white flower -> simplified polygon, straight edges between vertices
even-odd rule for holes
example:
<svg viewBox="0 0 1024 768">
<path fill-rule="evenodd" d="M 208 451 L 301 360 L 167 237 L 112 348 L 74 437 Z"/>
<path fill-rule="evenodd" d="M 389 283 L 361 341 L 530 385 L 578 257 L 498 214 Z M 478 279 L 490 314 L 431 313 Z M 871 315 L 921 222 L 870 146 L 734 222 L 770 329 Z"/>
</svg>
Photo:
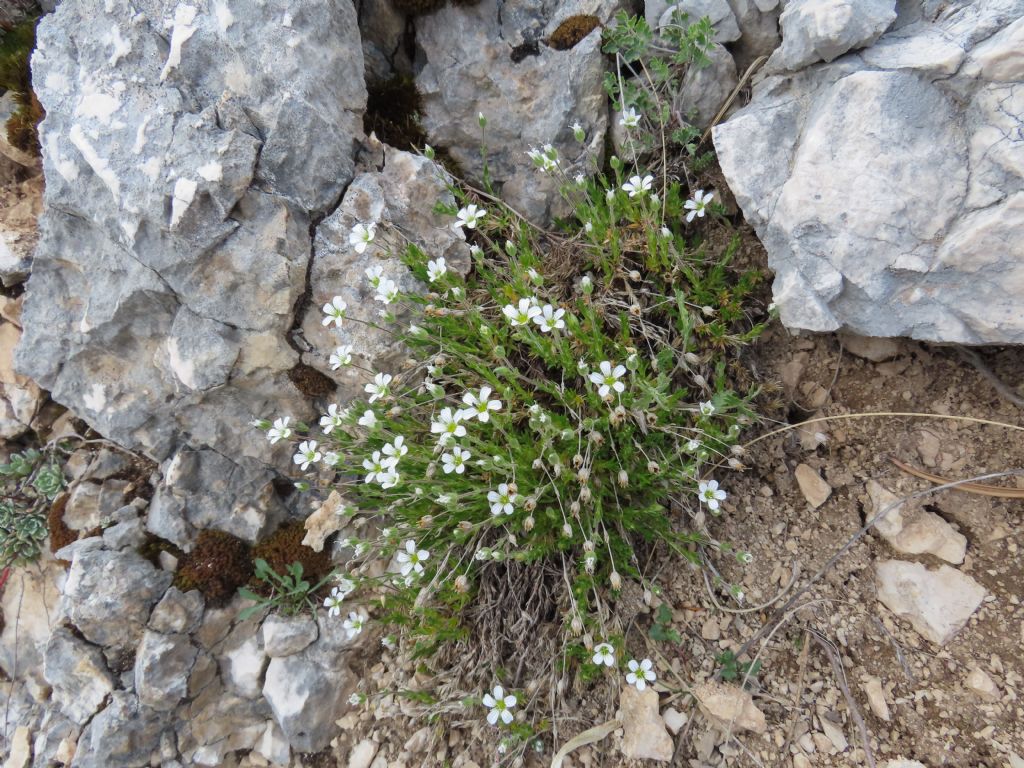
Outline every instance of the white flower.
<svg viewBox="0 0 1024 768">
<path fill-rule="evenodd" d="M 672 234 L 669 228 L 665 226 L 662 226 L 660 232 L 662 237 L 668 239 L 672 237 Z"/>
<path fill-rule="evenodd" d="M 648 682 L 654 682 L 656 679 L 656 675 L 653 670 L 653 662 L 649 659 L 645 659 L 639 663 L 635 660 L 630 660 L 627 665 L 630 671 L 626 676 L 626 680 L 629 685 L 634 685 L 640 691 L 645 690 Z"/>
<path fill-rule="evenodd" d="M 349 234 L 349 242 L 358 255 L 365 252 L 369 243 L 373 241 L 375 236 L 376 222 L 371 222 L 368 227 L 360 223 L 355 224 Z"/>
<path fill-rule="evenodd" d="M 458 438 L 463 437 L 467 434 L 465 426 L 460 423 L 464 418 L 464 410 L 454 410 L 450 407 L 446 407 L 441 410 L 438 420 L 431 422 L 431 433 L 442 435 L 441 441 L 446 442 L 452 438 Z"/>
<path fill-rule="evenodd" d="M 517 698 L 513 695 L 506 696 L 502 686 L 498 685 L 493 688 L 491 693 L 484 694 L 482 698 L 482 702 L 484 706 L 490 708 L 487 718 L 488 723 L 495 726 L 500 718 L 503 723 L 509 724 L 513 721 L 514 717 L 510 710 L 517 704 Z"/>
<path fill-rule="evenodd" d="M 460 209 L 457 214 L 457 221 L 451 226 L 455 230 L 461 232 L 462 228 L 475 229 L 480 220 L 487 214 L 486 210 L 478 207 L 476 204 L 471 204 Z"/>
<path fill-rule="evenodd" d="M 717 511 L 720 506 L 720 501 L 727 499 L 727 494 L 724 490 L 720 489 L 717 480 L 711 480 L 709 481 L 700 481 L 698 488 L 698 495 L 701 502 L 707 504 L 710 510 Z"/>
<path fill-rule="evenodd" d="M 683 207 L 690 212 L 685 216 L 688 223 L 692 222 L 695 217 L 699 217 L 703 218 L 706 214 L 706 206 L 713 200 L 714 194 L 710 192 L 706 194 L 701 190 L 697 190 L 694 194 L 693 198 L 686 201 Z"/>
<path fill-rule="evenodd" d="M 358 421 L 358 424 L 369 429 L 374 429 L 377 424 L 377 418 L 374 411 L 367 409 Z"/>
<path fill-rule="evenodd" d="M 508 483 L 501 483 L 498 487 L 498 491 L 488 491 L 487 498 L 489 503 L 492 516 L 497 516 L 501 514 L 510 515 L 514 513 L 514 505 L 518 498 L 518 494 L 510 492 Z"/>
<path fill-rule="evenodd" d="M 608 397 L 613 389 L 616 393 L 621 393 L 625 390 L 625 385 L 620 379 L 626 373 L 626 369 L 622 364 L 617 365 L 613 368 L 610 361 L 602 361 L 599 365 L 599 371 L 594 371 L 589 374 L 589 378 L 592 383 L 598 386 L 598 393 L 601 398 Z"/>
<path fill-rule="evenodd" d="M 699 410 L 702 416 L 709 416 L 715 413 L 716 409 L 714 405 L 711 401 L 699 402 Z"/>
<path fill-rule="evenodd" d="M 400 571 L 402 576 L 407 576 L 414 572 L 417 574 L 422 573 L 424 569 L 423 564 L 429 557 L 429 552 L 418 548 L 417 543 L 411 539 L 405 542 L 405 550 L 400 550 L 397 554 L 397 560 L 401 564 Z"/>
<path fill-rule="evenodd" d="M 336 578 L 337 586 L 332 589 L 332 596 L 338 595 L 340 599 L 344 599 L 355 590 L 355 583 L 351 580 L 344 576 L 339 576 Z"/>
<path fill-rule="evenodd" d="M 685 450 L 688 452 L 695 452 L 701 448 L 701 442 L 694 438 L 690 438 L 685 445 Z"/>
<path fill-rule="evenodd" d="M 372 288 L 376 290 L 379 286 L 383 275 L 383 268 L 377 264 L 366 269 L 364 274 L 365 274 Z"/>
<path fill-rule="evenodd" d="M 340 457 L 338 453 L 332 451 L 328 451 L 324 456 L 323 460 L 325 465 L 329 467 L 336 467 L 340 459 Z"/>
<path fill-rule="evenodd" d="M 323 430 L 324 434 L 329 434 L 335 429 L 341 426 L 348 415 L 348 409 L 339 409 L 338 404 L 331 404 L 328 409 L 328 412 L 320 418 L 320 425 Z"/>
<path fill-rule="evenodd" d="M 599 665 L 604 665 L 612 668 L 615 664 L 614 648 L 611 644 L 604 642 L 596 645 L 594 649 L 593 663 Z"/>
<path fill-rule="evenodd" d="M 537 271 L 537 270 L 531 267 L 527 270 L 527 274 L 531 281 L 537 284 L 542 284 L 543 280 L 542 276 Z"/>
<path fill-rule="evenodd" d="M 389 305 L 395 301 L 398 297 L 398 288 L 395 282 L 388 278 L 382 279 L 377 287 L 377 292 L 375 296 L 375 300 L 384 304 Z"/>
<path fill-rule="evenodd" d="M 491 411 L 498 411 L 503 407 L 500 400 L 493 400 L 489 399 L 492 391 L 490 387 L 481 387 L 479 395 L 474 395 L 470 390 L 464 394 L 462 399 L 467 408 L 462 409 L 458 412 L 461 419 L 470 420 L 475 417 L 481 422 L 489 422 Z"/>
<path fill-rule="evenodd" d="M 393 378 L 390 374 L 377 373 L 374 378 L 373 382 L 367 383 L 364 387 L 364 391 L 370 395 L 369 402 L 373 403 L 377 400 L 386 397 L 390 394 L 390 390 L 389 386 Z"/>
<path fill-rule="evenodd" d="M 362 632 L 365 619 L 356 612 L 349 612 L 348 616 L 343 622 L 343 629 L 345 630 L 347 639 L 351 640 Z"/>
<path fill-rule="evenodd" d="M 357 693 L 352 693 L 348 699 L 348 703 L 353 706 L 358 706 L 364 701 L 361 695 Z"/>
<path fill-rule="evenodd" d="M 586 178 L 583 173 L 577 173 L 574 178 L 574 182 L 579 186 L 583 186 L 586 182 Z"/>
<path fill-rule="evenodd" d="M 511 325 L 515 326 L 526 325 L 533 319 L 542 313 L 540 307 L 535 305 L 535 299 L 524 298 L 519 300 L 518 305 L 507 305 L 502 309 L 503 313 Z"/>
<path fill-rule="evenodd" d="M 639 126 L 641 116 L 632 106 L 622 112 L 619 123 L 628 128 L 635 128 Z"/>
<path fill-rule="evenodd" d="M 592 222 L 588 221 L 584 223 L 584 230 L 587 234 L 591 234 L 593 231 L 593 226 Z"/>
<path fill-rule="evenodd" d="M 394 457 L 383 458 L 380 451 L 374 451 L 371 458 L 363 460 L 362 465 L 368 473 L 365 478 L 365 483 L 371 483 L 379 479 L 381 475 L 385 475 L 390 474 L 399 461 Z"/>
<path fill-rule="evenodd" d="M 557 329 L 565 329 L 565 321 L 562 319 L 565 314 L 565 310 L 560 308 L 556 310 L 551 304 L 547 304 L 542 307 L 540 314 L 533 317 L 533 322 L 539 326 L 542 332 L 550 333 Z"/>
<path fill-rule="evenodd" d="M 394 466 L 377 475 L 377 481 L 383 489 L 389 489 L 396 486 L 400 481 L 400 475 L 395 470 Z"/>
<path fill-rule="evenodd" d="M 301 442 L 297 451 L 293 458 L 294 463 L 300 466 L 301 470 L 306 470 L 310 464 L 318 462 L 322 459 L 322 455 L 317 449 L 318 445 L 316 441 L 309 440 Z"/>
<path fill-rule="evenodd" d="M 334 587 L 327 598 L 324 599 L 323 606 L 328 609 L 328 613 L 331 618 L 340 615 L 342 602 L 346 595 L 339 587 Z"/>
<path fill-rule="evenodd" d="M 408 447 L 404 444 L 405 440 L 404 436 L 401 435 L 396 437 L 393 443 L 386 444 L 383 448 L 383 454 L 394 457 L 396 460 L 404 456 L 408 453 Z"/>
<path fill-rule="evenodd" d="M 276 444 L 280 440 L 289 438 L 293 432 L 289 426 L 290 421 L 290 417 L 283 417 L 275 420 L 272 427 L 268 430 L 267 435 L 268 439 L 272 444 Z"/>
<path fill-rule="evenodd" d="M 441 494 L 435 499 L 436 503 L 442 506 L 446 506 L 451 503 L 452 497 L 448 494 Z"/>
<path fill-rule="evenodd" d="M 642 178 L 638 175 L 635 175 L 627 182 L 622 185 L 622 190 L 628 193 L 630 198 L 633 198 L 640 194 L 646 193 L 652 188 L 653 180 L 653 175 L 648 175 Z"/>
<path fill-rule="evenodd" d="M 322 320 L 323 327 L 329 326 L 333 324 L 337 327 L 341 327 L 343 323 L 347 309 L 347 303 L 339 296 L 335 296 L 331 301 L 323 306 L 323 311 L 325 316 Z"/>
<path fill-rule="evenodd" d="M 332 370 L 337 370 L 342 367 L 350 365 L 352 361 L 352 345 L 343 345 L 336 348 L 329 358 L 329 363 Z"/>
<path fill-rule="evenodd" d="M 427 265 L 427 273 L 429 282 L 434 282 L 441 277 L 447 272 L 446 262 L 444 257 L 439 257 L 438 259 L 429 261 Z"/>
<path fill-rule="evenodd" d="M 449 474 L 453 472 L 457 474 L 463 474 L 465 471 L 465 464 L 472 455 L 468 452 L 455 445 L 451 453 L 444 453 L 442 456 L 443 470 L 445 474 Z"/>
<path fill-rule="evenodd" d="M 483 256 L 483 249 L 478 246 L 474 245 L 470 247 L 470 253 L 473 258 L 478 258 Z"/>
</svg>

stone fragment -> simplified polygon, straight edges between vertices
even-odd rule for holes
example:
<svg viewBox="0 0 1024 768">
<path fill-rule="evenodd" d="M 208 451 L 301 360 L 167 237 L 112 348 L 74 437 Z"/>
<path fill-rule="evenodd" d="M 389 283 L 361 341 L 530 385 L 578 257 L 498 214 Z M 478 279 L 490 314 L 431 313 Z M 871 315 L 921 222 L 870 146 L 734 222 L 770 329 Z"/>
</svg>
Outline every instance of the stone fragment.
<svg viewBox="0 0 1024 768">
<path fill-rule="evenodd" d="M 817 509 L 825 503 L 832 493 L 832 488 L 826 481 L 822 479 L 818 472 L 806 464 L 801 464 L 796 467 L 794 474 L 800 489 L 806 500 L 813 508 Z"/>
<path fill-rule="evenodd" d="M 764 733 L 767 729 L 767 723 L 764 715 L 754 703 L 750 693 L 740 688 L 712 681 L 708 681 L 695 687 L 693 693 L 703 713 L 716 728 L 725 731 L 748 730 L 757 733 Z"/>
<path fill-rule="evenodd" d="M 234 695 L 223 687 L 215 677 L 196 697 L 179 710 L 184 715 L 177 728 L 177 745 L 184 765 L 218 768 L 226 763 L 225 759 L 229 753 L 241 750 L 249 751 L 255 748 L 267 732 L 267 721 L 271 719 L 269 708 L 262 699 L 247 699 Z"/>
<path fill-rule="evenodd" d="M 874 714 L 885 722 L 890 722 L 890 712 L 884 689 L 879 678 L 875 676 L 870 676 L 863 682 L 862 687 L 868 700 L 869 706 Z"/>
<path fill-rule="evenodd" d="M 702 130 L 710 124 L 733 91 L 738 82 L 735 63 L 731 54 L 720 43 L 714 43 L 708 51 L 709 65 L 705 67 L 690 67 L 684 76 L 674 102 L 676 111 L 695 126 Z"/>
<path fill-rule="evenodd" d="M 309 616 L 305 614 L 293 617 L 286 617 L 271 613 L 264 621 L 262 626 L 263 644 L 267 656 L 274 658 L 293 655 L 304 649 L 317 639 L 318 633 L 317 623 Z"/>
<path fill-rule="evenodd" d="M 897 357 L 901 353 L 902 348 L 899 342 L 893 339 L 883 338 L 872 338 L 850 333 L 841 333 L 840 337 L 844 350 L 864 359 L 874 362 L 883 362 Z"/>
<path fill-rule="evenodd" d="M 788 0 L 781 15 L 782 45 L 771 57 L 766 65 L 767 71 L 796 70 L 818 61 L 830 62 L 848 51 L 863 47 L 875 42 L 896 18 L 895 0 Z"/>
<path fill-rule="evenodd" d="M 47 644 L 43 665 L 43 677 L 53 689 L 53 698 L 63 714 L 79 725 L 84 725 L 100 708 L 106 698 L 115 689 L 115 681 L 108 669 L 100 651 L 77 638 L 63 627 L 53 631 Z"/>
<path fill-rule="evenodd" d="M 649 687 L 640 692 L 633 686 L 627 685 L 622 689 L 619 705 L 623 730 L 622 753 L 628 759 L 646 759 L 667 762 L 672 759 L 674 744 L 666 729 L 666 723 L 659 714 L 658 695 L 656 691 Z"/>
<path fill-rule="evenodd" d="M 686 15 L 686 23 L 692 24 L 706 17 L 710 20 L 715 33 L 714 38 L 717 43 L 727 43 L 732 42 L 740 38 L 740 30 L 735 16 L 728 0 L 682 0 L 666 8 L 661 14 L 658 20 L 658 27 L 661 28 L 673 23 L 673 14 L 677 11 Z"/>
<path fill-rule="evenodd" d="M 875 480 L 869 480 L 866 487 L 872 503 L 871 518 L 888 508 L 888 512 L 874 526 L 896 551 L 905 554 L 930 554 L 953 564 L 963 563 L 966 554 L 967 540 L 946 521 L 933 512 L 926 510 L 920 502 L 911 501 L 899 503 L 899 497 L 889 491 Z"/>
<path fill-rule="evenodd" d="M 182 592 L 172 585 L 154 608 L 149 620 L 149 627 L 155 631 L 167 634 L 180 633 L 191 633 L 197 629 L 203 614 L 204 602 L 202 594 L 196 590 Z"/>
<path fill-rule="evenodd" d="M 10 739 L 10 751 L 4 764 L 4 768 L 28 768 L 31 762 L 32 756 L 32 752 L 30 740 L 31 735 L 31 731 L 29 727 L 25 725 L 17 725 Z"/>
<path fill-rule="evenodd" d="M 876 563 L 876 582 L 879 600 L 892 612 L 910 622 L 916 631 L 932 643 L 943 646 L 958 633 L 981 604 L 986 594 L 985 589 L 969 576 L 944 564 L 938 570 L 928 570 L 923 564 L 892 560 Z"/>
<path fill-rule="evenodd" d="M 354 746 L 349 753 L 348 757 L 347 768 L 369 768 L 379 747 L 378 743 L 370 739 L 363 739 Z"/>
<path fill-rule="evenodd" d="M 0 321 L 0 439 L 8 440 L 19 436 L 27 431 L 43 402 L 44 397 L 41 389 L 29 378 L 16 371 L 14 363 L 15 348 L 22 336 L 21 330 L 14 323 Z"/>
<path fill-rule="evenodd" d="M 981 667 L 974 666 L 970 671 L 965 680 L 965 687 L 983 701 L 990 702 L 995 702 L 999 700 L 1000 696 L 999 688 L 989 675 Z"/>
<path fill-rule="evenodd" d="M 332 490 L 328 497 L 304 522 L 306 533 L 303 539 L 302 543 L 317 552 L 323 551 L 324 543 L 328 537 L 342 528 L 345 522 L 343 512 L 345 507 L 342 497 L 336 490 Z"/>
<path fill-rule="evenodd" d="M 72 765 L 76 768 L 135 768 L 150 764 L 151 755 L 159 748 L 161 734 L 167 726 L 163 714 L 142 705 L 134 694 L 123 691 L 116 691 L 111 694 L 110 703 L 92 719 L 79 738 Z"/>
<path fill-rule="evenodd" d="M 187 695 L 188 678 L 196 658 L 197 648 L 191 643 L 188 635 L 182 634 L 165 635 L 148 629 L 144 634 L 135 657 L 135 686 L 140 703 L 159 711 L 170 711 Z"/>
<path fill-rule="evenodd" d="M 662 713 L 662 717 L 669 732 L 673 735 L 677 735 L 689 719 L 686 714 L 678 711 L 674 707 L 669 707 Z"/>
</svg>

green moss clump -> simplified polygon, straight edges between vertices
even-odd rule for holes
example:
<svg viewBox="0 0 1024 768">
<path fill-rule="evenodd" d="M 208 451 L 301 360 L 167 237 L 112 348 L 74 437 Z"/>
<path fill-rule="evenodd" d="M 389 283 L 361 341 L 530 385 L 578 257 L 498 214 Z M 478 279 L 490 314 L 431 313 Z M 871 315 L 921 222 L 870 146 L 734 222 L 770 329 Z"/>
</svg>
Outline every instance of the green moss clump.
<svg viewBox="0 0 1024 768">
<path fill-rule="evenodd" d="M 145 540 L 138 550 L 138 553 L 157 568 L 161 568 L 160 557 L 161 552 L 166 552 L 172 556 L 180 563 L 185 557 L 185 553 L 177 546 L 171 542 L 152 534 L 147 534 Z"/>
<path fill-rule="evenodd" d="M 287 372 L 288 378 L 302 394 L 308 397 L 327 397 L 336 391 L 337 385 L 334 381 L 324 374 L 308 365 L 299 363 Z"/>
<path fill-rule="evenodd" d="M 37 19 L 33 18 L 25 20 L 4 33 L 0 39 L 0 87 L 12 92 L 18 107 L 7 122 L 6 129 L 8 140 L 14 147 L 38 156 L 40 152 L 38 137 L 38 125 L 45 115 L 43 108 L 33 92 L 31 84 L 30 57 L 35 45 L 35 30 Z"/>
<path fill-rule="evenodd" d="M 203 530 L 198 536 L 193 550 L 182 558 L 173 583 L 179 590 L 186 591 L 196 589 L 203 593 L 209 605 L 222 605 L 231 599 L 238 589 L 249 581 L 253 573 L 253 565 L 250 546 L 240 539 L 225 532 L 214 530 Z"/>
<path fill-rule="evenodd" d="M 303 578 L 313 584 L 318 583 L 331 573 L 333 566 L 329 554 L 325 551 L 317 552 L 301 543 L 306 533 L 302 521 L 284 524 L 273 534 L 253 548 L 252 559 L 264 559 L 277 574 L 285 574 L 288 565 L 299 561 L 303 567 Z M 252 578 L 249 586 L 254 592 L 265 596 L 269 594 L 269 584 Z"/>
<path fill-rule="evenodd" d="M 600 25 L 600 20 L 594 15 L 576 15 L 565 19 L 552 33 L 548 41 L 549 46 L 557 50 L 568 50 L 575 46 Z"/>
<path fill-rule="evenodd" d="M 392 4 L 400 12 L 412 15 L 420 15 L 430 13 L 444 6 L 445 0 L 392 0 Z"/>
</svg>

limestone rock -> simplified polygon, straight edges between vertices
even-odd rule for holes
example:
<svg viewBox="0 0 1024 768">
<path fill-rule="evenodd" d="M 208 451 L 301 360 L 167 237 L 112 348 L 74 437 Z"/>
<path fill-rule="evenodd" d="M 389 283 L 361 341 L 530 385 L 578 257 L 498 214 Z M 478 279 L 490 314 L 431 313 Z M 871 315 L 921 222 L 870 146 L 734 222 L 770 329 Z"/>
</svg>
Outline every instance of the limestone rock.
<svg viewBox="0 0 1024 768">
<path fill-rule="evenodd" d="M 848 333 L 844 333 L 839 336 L 845 350 L 864 359 L 874 362 L 883 362 L 897 357 L 902 351 L 901 345 L 896 340 L 885 338 L 870 338 Z"/>
<path fill-rule="evenodd" d="M 868 480 L 867 491 L 872 503 L 870 516 L 874 516 L 895 504 L 874 526 L 896 551 L 905 554 L 931 554 L 953 564 L 959 564 L 964 561 L 967 544 L 966 537 L 954 530 L 950 524 L 934 512 L 924 509 L 922 505 L 912 501 L 898 504 L 899 498 L 874 480 Z"/>
<path fill-rule="evenodd" d="M 32 756 L 32 752 L 30 740 L 31 732 L 30 728 L 25 725 L 18 725 L 14 730 L 11 740 L 11 744 L 10 751 L 4 764 L 4 768 L 27 768 L 30 764 Z"/>
<path fill-rule="evenodd" d="M 20 329 L 11 322 L 0 322 L 0 439 L 12 439 L 26 432 L 44 400 L 44 395 L 38 386 L 27 377 L 15 371 L 14 362 L 15 347 L 22 335 Z"/>
<path fill-rule="evenodd" d="M 172 580 L 171 574 L 156 570 L 150 563 L 132 551 L 112 552 L 100 549 L 88 549 L 77 553 L 73 558 L 63 593 L 63 604 L 69 618 L 89 642 L 108 647 L 121 648 L 134 647 L 149 617 L 152 606 L 161 598 Z"/>
<path fill-rule="evenodd" d="M 43 180 L 41 173 L 22 181 L 6 181 L 0 189 L 0 282 L 7 287 L 19 284 L 28 277 L 34 249 L 38 238 L 37 220 L 42 208 Z M 9 91 L 0 99 L 1 103 L 12 95 Z M 7 123 L 0 113 L 0 126 Z M 0 143 L 7 136 L 0 135 Z"/>
<path fill-rule="evenodd" d="M 806 464 L 801 464 L 796 467 L 794 474 L 800 489 L 808 503 L 816 509 L 823 505 L 831 495 L 833 489 L 821 477 L 818 472 Z"/>
<path fill-rule="evenodd" d="M 178 750 L 185 765 L 217 768 L 225 763 L 225 756 L 231 752 L 254 749 L 265 736 L 270 715 L 269 706 L 261 699 L 247 699 L 229 693 L 215 677 L 195 698 L 177 711 L 183 715 L 177 727 Z"/>
<path fill-rule="evenodd" d="M 965 687 L 983 701 L 988 702 L 995 702 L 999 700 L 1000 696 L 999 688 L 989 675 L 985 671 L 979 667 L 975 666 L 970 671 L 965 680 Z"/>
<path fill-rule="evenodd" d="M 184 593 L 172 586 L 167 591 L 154 608 L 150 617 L 148 627 L 156 631 L 167 634 L 180 633 L 191 633 L 197 629 L 203 614 L 204 602 L 202 594 L 197 589 Z"/>
<path fill-rule="evenodd" d="M 1024 88 L 1016 77 L 1023 6 L 1015 1 L 1004 6 L 972 5 L 969 12 L 942 15 L 926 9 L 916 21 L 886 34 L 865 50 L 788 74 L 764 77 L 755 87 L 751 103 L 714 129 L 714 141 L 725 177 L 745 215 L 765 245 L 775 277 L 774 298 L 786 326 L 817 331 L 847 330 L 862 335 L 974 344 L 1024 342 L 1024 315 L 1019 310 L 1019 297 L 1024 289 L 1024 244 L 1012 234 L 1024 224 L 1024 165 L 1019 161 L 1024 140 L 1014 128 L 1024 113 Z M 790 2 L 784 14 L 796 25 L 797 13 L 832 8 L 831 2 Z M 885 5 L 878 27 L 894 3 L 849 2 L 854 16 Z"/>
<path fill-rule="evenodd" d="M 944 645 L 963 628 L 972 614 L 977 610 L 986 594 L 985 589 L 969 576 L 944 564 L 933 572 L 921 564 L 894 560 L 889 560 L 876 563 L 876 580 L 879 600 L 894 613 L 910 622 L 916 631 L 932 643 Z"/>
<path fill-rule="evenodd" d="M 782 45 L 772 56 L 766 66 L 768 71 L 796 70 L 818 61 L 830 62 L 847 52 L 869 45 L 879 38 L 896 18 L 895 0 L 788 0 L 780 17 L 782 32 Z"/>
<path fill-rule="evenodd" d="M 776 2 L 769 3 L 764 0 L 729 0 L 740 31 L 740 39 L 731 46 L 738 71 L 741 75 L 758 57 L 769 56 L 781 42 L 781 36 L 779 30 L 779 10 Z"/>
<path fill-rule="evenodd" d="M 750 693 L 740 688 L 712 681 L 708 681 L 695 687 L 693 693 L 703 713 L 716 728 L 733 731 L 748 730 L 757 733 L 764 733 L 767 729 L 767 723 L 764 715 L 754 703 Z"/>
<path fill-rule="evenodd" d="M 8 679 L 22 679 L 26 676 L 41 681 L 46 646 L 54 627 L 59 625 L 63 617 L 61 595 L 67 576 L 64 568 L 45 547 L 34 567 L 22 569 L 11 575 L 0 594 L 0 612 L 6 619 L 0 632 L 0 667 Z"/>
<path fill-rule="evenodd" d="M 628 759 L 646 759 L 667 762 L 672 759 L 674 747 L 673 740 L 667 731 L 665 722 L 659 714 L 658 695 L 656 691 L 649 687 L 643 691 L 638 691 L 635 687 L 627 685 L 622 690 L 620 697 L 620 707 L 623 732 L 622 753 Z"/>
<path fill-rule="evenodd" d="M 267 655 L 272 658 L 290 656 L 304 649 L 317 639 L 318 633 L 317 623 L 309 616 L 305 614 L 293 617 L 286 617 L 272 614 L 263 621 L 262 630 L 264 648 Z"/>
<path fill-rule="evenodd" d="M 532 147 L 550 143 L 558 150 L 563 169 L 570 177 L 594 161 L 601 162 L 607 124 L 606 97 L 602 86 L 605 64 L 599 27 L 569 50 L 556 50 L 542 42 L 568 16 L 582 14 L 595 15 L 603 24 L 611 21 L 621 4 L 616 0 L 574 0 L 570 3 L 545 4 L 524 0 L 484 0 L 473 5 L 448 6 L 416 20 L 416 42 L 426 61 L 415 79 L 424 101 L 423 123 L 432 144 L 449 148 L 452 156 L 471 177 L 479 180 L 481 173 L 479 111 L 487 118 L 486 142 L 491 176 L 503 199 L 533 221 L 542 221 L 567 210 L 557 193 L 559 180 L 536 170 L 525 153 Z M 578 120 L 587 135 L 583 146 L 574 140 L 571 125 Z"/>
<path fill-rule="evenodd" d="M 349 753 L 347 764 L 347 768 L 369 768 L 379 747 L 378 743 L 370 739 L 363 739 L 354 746 Z"/>
<path fill-rule="evenodd" d="M 740 30 L 735 16 L 728 0 L 682 0 L 669 6 L 661 14 L 658 20 L 658 28 L 663 27 L 673 23 L 674 13 L 678 11 L 686 15 L 686 22 L 691 24 L 707 17 L 710 21 L 714 30 L 714 38 L 717 43 L 725 43 L 732 42 L 740 38 Z"/>
<path fill-rule="evenodd" d="M 874 676 L 869 676 L 864 682 L 862 686 L 867 697 L 870 708 L 875 715 L 886 722 L 890 722 L 890 712 L 884 689 L 879 678 Z"/>
<path fill-rule="evenodd" d="M 672 707 L 669 707 L 662 713 L 662 717 L 669 732 L 673 735 L 677 735 L 689 719 L 686 714 L 679 711 Z"/>
<path fill-rule="evenodd" d="M 218 651 L 220 671 L 226 688 L 244 698 L 253 699 L 260 696 L 263 680 L 263 673 L 267 665 L 267 655 L 263 648 L 255 620 L 247 620 L 232 630 Z"/>
<path fill-rule="evenodd" d="M 134 768 L 150 764 L 150 756 L 158 749 L 161 735 L 166 726 L 162 714 L 140 704 L 136 695 L 123 691 L 115 691 L 111 696 L 110 703 L 93 718 L 80 737 L 72 764 L 76 768 Z"/>
<path fill-rule="evenodd" d="M 291 747 L 300 752 L 316 751 L 326 745 L 334 735 L 335 723 L 347 706 L 347 698 L 356 680 L 344 661 L 344 651 L 353 641 L 347 640 L 338 622 L 321 613 L 318 617 L 319 638 L 315 642 L 296 654 L 271 659 L 266 671 L 263 694 Z"/>
<path fill-rule="evenodd" d="M 148 629 L 144 634 L 135 657 L 135 686 L 140 703 L 157 710 L 164 711 L 173 709 L 187 694 L 187 682 L 198 651 L 185 634 L 163 634 Z"/>
<path fill-rule="evenodd" d="M 332 490 L 328 497 L 304 522 L 306 533 L 301 543 L 317 552 L 323 551 L 325 540 L 343 527 L 345 520 L 342 515 L 345 506 L 342 497 L 336 490 Z"/>
<path fill-rule="evenodd" d="M 675 109 L 698 128 L 703 129 L 710 124 L 734 89 L 738 81 L 735 64 L 731 55 L 722 45 L 715 43 L 707 53 L 711 63 L 706 67 L 691 66 L 684 75 L 680 89 L 675 100 Z"/>
<path fill-rule="evenodd" d="M 43 667 L 43 674 L 46 681 L 53 689 L 53 697 L 63 714 L 79 725 L 84 725 L 99 709 L 106 698 L 115 689 L 115 682 L 107 667 L 99 650 L 80 640 L 64 628 L 58 628 L 52 634 L 46 648 Z"/>
</svg>

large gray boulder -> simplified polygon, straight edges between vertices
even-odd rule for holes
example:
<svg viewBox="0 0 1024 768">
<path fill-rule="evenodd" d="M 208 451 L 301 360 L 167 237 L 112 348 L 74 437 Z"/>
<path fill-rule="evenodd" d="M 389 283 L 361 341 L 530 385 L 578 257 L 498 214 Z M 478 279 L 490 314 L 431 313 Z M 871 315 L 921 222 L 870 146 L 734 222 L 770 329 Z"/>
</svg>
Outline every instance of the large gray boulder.
<svg viewBox="0 0 1024 768">
<path fill-rule="evenodd" d="M 561 178 L 539 174 L 525 153 L 532 147 L 550 144 L 558 150 L 564 170 L 571 176 L 601 160 L 607 122 L 606 97 L 602 84 L 606 63 L 600 48 L 600 27 L 567 50 L 556 50 L 546 42 L 563 21 L 575 15 L 594 15 L 602 24 L 610 21 L 621 4 L 616 0 L 576 0 L 566 3 L 551 3 L 538 0 L 484 0 L 474 5 L 454 4 L 417 20 L 416 43 L 426 62 L 415 81 L 423 96 L 423 122 L 432 144 L 446 148 L 472 180 L 480 182 L 484 171 L 480 153 L 482 139 L 486 144 L 491 177 L 502 198 L 531 220 L 542 221 L 565 211 L 558 193 Z M 587 134 L 582 145 L 573 138 L 572 124 L 578 121 Z M 478 112 L 487 118 L 486 135 L 482 138 Z"/>
<path fill-rule="evenodd" d="M 819 332 L 846 329 L 868 336 L 906 336 L 933 341 L 975 344 L 1024 342 L 1024 313 L 1020 308 L 1024 279 L 1024 140 L 1019 127 L 1024 111 L 1024 58 L 1020 54 L 1024 0 L 960 7 L 936 19 L 922 18 L 882 37 L 872 48 L 791 74 L 767 77 L 755 87 L 752 103 L 714 130 L 714 141 L 725 176 L 745 214 L 765 244 L 775 274 L 774 295 L 785 325 Z"/>
<path fill-rule="evenodd" d="M 187 534 L 190 526 L 228 527 L 227 509 L 212 517 L 208 510 L 224 500 L 267 485 L 266 466 L 287 467 L 289 447 L 273 448 L 247 425 L 253 418 L 283 410 L 295 416 L 311 413 L 310 401 L 288 377 L 300 358 L 289 337 L 299 301 L 307 289 L 312 220 L 332 209 L 354 174 L 354 154 L 366 98 L 358 30 L 351 0 L 185 3 L 157 0 L 129 3 L 79 0 L 64 3 L 40 23 L 33 79 L 47 116 L 41 128 L 46 186 L 40 238 L 23 314 L 24 331 L 15 364 L 102 434 L 162 461 L 187 448 L 214 451 L 228 463 L 241 461 L 243 469 L 228 476 L 243 483 L 178 512 L 179 528 Z M 250 539 L 273 522 L 274 508 L 259 510 L 236 531 Z"/>
</svg>

